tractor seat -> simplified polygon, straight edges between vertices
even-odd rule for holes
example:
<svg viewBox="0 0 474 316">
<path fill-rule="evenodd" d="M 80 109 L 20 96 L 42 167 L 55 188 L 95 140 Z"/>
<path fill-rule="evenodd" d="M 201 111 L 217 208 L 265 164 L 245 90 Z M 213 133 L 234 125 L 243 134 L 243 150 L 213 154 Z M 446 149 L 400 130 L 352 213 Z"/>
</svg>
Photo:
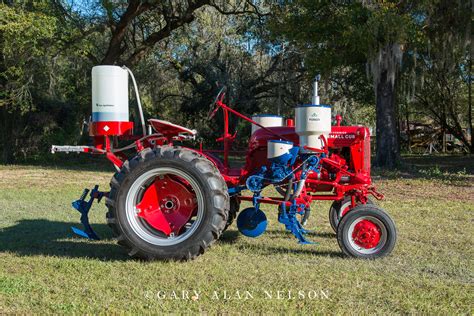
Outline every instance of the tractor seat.
<svg viewBox="0 0 474 316">
<path fill-rule="evenodd" d="M 187 128 L 167 121 L 156 119 L 149 119 L 148 121 L 152 126 L 155 131 L 159 133 L 168 138 L 177 137 L 193 137 L 197 134 L 197 130 L 192 130 Z"/>
</svg>

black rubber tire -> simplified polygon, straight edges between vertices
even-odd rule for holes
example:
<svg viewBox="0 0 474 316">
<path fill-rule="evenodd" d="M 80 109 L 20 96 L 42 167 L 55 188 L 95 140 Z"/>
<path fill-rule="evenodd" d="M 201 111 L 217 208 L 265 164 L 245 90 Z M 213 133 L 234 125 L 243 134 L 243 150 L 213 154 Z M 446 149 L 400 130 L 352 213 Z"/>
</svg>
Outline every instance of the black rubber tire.
<svg viewBox="0 0 474 316">
<path fill-rule="evenodd" d="M 352 257 L 367 259 L 374 259 L 383 257 L 389 255 L 393 250 L 395 246 L 397 238 L 397 233 L 395 224 L 391 217 L 382 209 L 374 205 L 365 205 L 357 205 L 352 211 L 347 213 L 341 220 L 338 227 L 337 236 L 338 244 L 345 255 Z M 374 253 L 370 254 L 364 254 L 359 252 L 351 246 L 348 236 L 348 231 L 350 228 L 351 224 L 359 218 L 364 216 L 370 216 L 379 220 L 384 226 L 387 232 L 387 238 L 385 243 L 381 249 Z"/>
<path fill-rule="evenodd" d="M 226 231 L 228 227 L 232 225 L 232 224 L 236 218 L 240 208 L 240 200 L 235 196 L 234 196 L 230 198 L 230 206 L 229 213 L 226 225 L 224 229 L 224 231 Z"/>
<path fill-rule="evenodd" d="M 123 246 L 131 257 L 148 260 L 188 260 L 199 256 L 221 236 L 227 221 L 229 212 L 229 197 L 226 184 L 215 165 L 206 158 L 191 150 L 185 148 L 166 146 L 154 149 L 146 148 L 134 157 L 124 163 L 120 171 L 115 174 L 110 183 L 111 190 L 106 200 L 106 204 L 108 208 L 107 222 L 117 238 L 119 245 Z M 135 180 L 145 172 L 158 167 L 166 167 L 178 169 L 193 178 L 202 189 L 204 201 L 204 210 L 203 217 L 196 230 L 186 239 L 176 245 L 161 246 L 152 244 L 144 240 L 134 232 L 127 219 L 125 206 L 127 193 Z"/>
<path fill-rule="evenodd" d="M 333 230 L 333 231 L 337 233 L 337 228 L 339 224 L 340 220 L 340 218 L 339 213 L 342 206 L 347 203 L 351 201 L 351 196 L 347 196 L 342 200 L 338 201 L 334 201 L 331 206 L 329 212 L 329 222 Z M 366 204 L 371 205 L 375 205 L 375 204 L 369 197 Z"/>
<path fill-rule="evenodd" d="M 279 186 L 275 186 L 275 190 L 283 197 L 286 195 L 286 191 L 283 187 Z"/>
</svg>

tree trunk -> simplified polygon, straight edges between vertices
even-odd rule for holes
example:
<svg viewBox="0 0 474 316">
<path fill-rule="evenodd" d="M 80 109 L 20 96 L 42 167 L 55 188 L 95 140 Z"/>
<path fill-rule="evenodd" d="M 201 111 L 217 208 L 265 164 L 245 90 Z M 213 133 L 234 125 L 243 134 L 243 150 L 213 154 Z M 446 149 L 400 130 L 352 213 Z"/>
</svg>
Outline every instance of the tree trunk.
<svg viewBox="0 0 474 316">
<path fill-rule="evenodd" d="M 406 125 L 407 145 L 407 150 L 410 154 L 412 152 L 411 149 L 411 138 L 410 129 L 409 112 L 409 104 L 407 100 L 406 105 L 406 111 L 405 115 Z"/>
<path fill-rule="evenodd" d="M 375 164 L 379 167 L 393 168 L 397 165 L 400 157 L 398 134 L 396 121 L 395 97 L 394 88 L 387 78 L 387 70 L 381 72 L 381 77 L 377 85 L 376 112 L 376 159 Z"/>
<path fill-rule="evenodd" d="M 374 78 L 374 85 L 376 96 L 376 154 L 375 165 L 379 167 L 390 168 L 396 167 L 399 162 L 400 156 L 399 140 L 397 124 L 397 113 L 395 89 L 395 79 L 401 57 L 400 45 L 395 44 L 388 45 L 380 49 L 377 56 L 371 63 L 372 71 Z"/>
<path fill-rule="evenodd" d="M 14 162 L 13 152 L 12 147 L 13 146 L 11 128 L 12 130 L 11 122 L 11 118 L 8 112 L 6 104 L 0 108 L 1 108 L 0 122 L 2 122 L 2 144 L 1 150 L 2 148 L 2 153 L 1 162 L 4 164 L 10 164 Z"/>
<path fill-rule="evenodd" d="M 442 102 L 442 122 L 441 126 L 442 126 L 441 130 L 442 142 L 442 152 L 445 153 L 446 153 L 446 134 L 447 128 L 446 130 L 447 122 L 447 118 L 446 103 L 444 102 Z"/>
<path fill-rule="evenodd" d="M 469 53 L 468 72 L 468 126 L 470 133 L 470 148 L 469 146 L 470 153 L 474 153 L 474 133 L 473 129 L 472 110 L 472 62 L 471 55 L 472 51 L 471 49 Z"/>
</svg>

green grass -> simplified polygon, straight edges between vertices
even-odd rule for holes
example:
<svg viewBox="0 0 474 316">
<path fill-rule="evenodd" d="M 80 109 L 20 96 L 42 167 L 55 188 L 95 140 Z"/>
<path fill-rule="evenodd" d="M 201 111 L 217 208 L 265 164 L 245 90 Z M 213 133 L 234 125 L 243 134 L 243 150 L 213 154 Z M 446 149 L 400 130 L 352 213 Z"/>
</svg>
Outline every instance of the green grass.
<svg viewBox="0 0 474 316">
<path fill-rule="evenodd" d="M 376 185 L 387 198 L 379 204 L 390 213 L 396 222 L 399 234 L 397 245 L 392 255 L 381 260 L 367 261 L 343 258 L 327 219 L 329 202 L 314 203 L 309 228 L 316 231 L 310 238 L 319 244 L 302 246 L 277 223 L 275 206 L 263 206 L 270 220 L 268 231 L 261 238 L 251 239 L 239 235 L 233 225 L 223 238 L 202 256 L 192 262 L 143 262 L 131 260 L 112 239 L 104 218 L 105 208 L 103 203 L 93 205 L 92 220 L 103 241 L 93 242 L 73 237 L 69 227 L 78 222 L 79 214 L 70 207 L 70 202 L 79 196 L 83 188 L 98 183 L 105 190 L 112 173 L 81 168 L 72 169 L 34 166 L 0 166 L 0 313 L 88 313 L 109 312 L 153 313 L 168 312 L 251 313 L 256 312 L 373 314 L 402 313 L 472 314 L 474 293 L 473 248 L 474 188 L 472 172 L 473 159 L 445 157 L 448 168 L 437 161 L 437 167 L 422 159 L 409 162 L 412 166 L 400 172 L 382 173 L 374 177 Z M 173 291 L 181 297 L 181 291 L 200 291 L 198 297 L 187 299 L 172 299 Z M 304 291 L 306 298 L 298 298 L 298 291 Z M 453 159 L 459 159 L 460 163 L 452 165 Z M 274 296 L 270 300 L 264 291 Z M 225 290 L 229 298 L 223 299 Z"/>
</svg>

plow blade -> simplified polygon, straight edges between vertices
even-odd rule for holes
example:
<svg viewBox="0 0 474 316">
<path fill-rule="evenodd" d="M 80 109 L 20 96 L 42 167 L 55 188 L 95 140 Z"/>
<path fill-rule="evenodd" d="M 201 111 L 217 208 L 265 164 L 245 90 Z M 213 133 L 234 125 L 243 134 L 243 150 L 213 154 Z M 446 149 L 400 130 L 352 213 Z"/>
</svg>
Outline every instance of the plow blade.
<svg viewBox="0 0 474 316">
<path fill-rule="evenodd" d="M 96 184 L 92 190 L 86 189 L 83 192 L 80 198 L 72 203 L 72 205 L 77 211 L 81 213 L 81 217 L 80 220 L 84 228 L 83 230 L 75 227 L 71 227 L 73 233 L 81 237 L 93 240 L 101 240 L 98 236 L 94 231 L 91 226 L 89 222 L 89 212 L 92 205 L 96 198 L 98 202 L 107 194 L 98 190 L 99 186 Z M 90 197 L 88 201 L 85 200 L 89 192 Z"/>
</svg>

